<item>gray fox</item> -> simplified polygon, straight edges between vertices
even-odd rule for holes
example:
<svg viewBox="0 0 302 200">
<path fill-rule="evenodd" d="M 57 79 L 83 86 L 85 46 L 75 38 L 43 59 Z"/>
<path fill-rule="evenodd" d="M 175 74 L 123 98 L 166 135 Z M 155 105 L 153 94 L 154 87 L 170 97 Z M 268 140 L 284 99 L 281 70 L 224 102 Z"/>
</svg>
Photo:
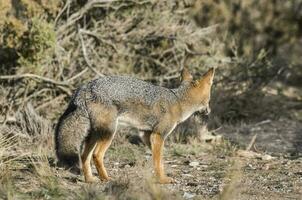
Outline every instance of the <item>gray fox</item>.
<svg viewBox="0 0 302 200">
<path fill-rule="evenodd" d="M 165 138 L 172 132 L 175 127 L 196 112 L 206 110 L 209 114 L 210 110 L 209 103 L 215 68 L 212 68 L 208 71 L 198 80 L 194 80 L 188 69 L 184 68 L 181 75 L 182 81 L 179 87 L 175 89 L 171 89 L 155 85 L 135 78 L 124 76 L 108 76 L 93 80 L 84 85 L 76 90 L 66 110 L 59 119 L 55 132 L 55 138 L 56 152 L 59 163 L 69 167 L 73 167 L 81 161 L 81 165 L 84 176 L 86 182 L 94 182 L 98 179 L 92 175 L 90 163 L 92 157 L 98 173 L 101 180 L 110 180 L 105 168 L 103 161 L 105 153 L 109 147 L 115 134 L 118 124 L 121 123 L 135 127 L 144 133 L 142 140 L 152 149 L 153 164 L 156 176 L 160 183 L 172 183 L 173 179 L 165 175 L 162 158 L 162 154 Z"/>
</svg>

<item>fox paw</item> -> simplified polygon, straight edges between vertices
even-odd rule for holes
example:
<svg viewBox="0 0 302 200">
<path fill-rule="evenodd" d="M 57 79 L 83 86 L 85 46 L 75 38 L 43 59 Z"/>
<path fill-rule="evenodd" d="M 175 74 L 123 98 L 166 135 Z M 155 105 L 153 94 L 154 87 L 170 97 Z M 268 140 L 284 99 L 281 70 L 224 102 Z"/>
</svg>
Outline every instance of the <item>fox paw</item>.
<svg viewBox="0 0 302 200">
<path fill-rule="evenodd" d="M 175 182 L 173 178 L 165 176 L 166 177 L 160 177 L 159 179 L 159 183 L 162 184 L 170 184 Z"/>
<path fill-rule="evenodd" d="M 105 177 L 100 177 L 100 180 L 105 182 L 113 180 L 112 179 L 112 178 L 107 176 Z"/>
<path fill-rule="evenodd" d="M 86 183 L 94 183 L 98 182 L 98 178 L 93 176 L 89 177 L 88 176 L 85 180 Z"/>
</svg>

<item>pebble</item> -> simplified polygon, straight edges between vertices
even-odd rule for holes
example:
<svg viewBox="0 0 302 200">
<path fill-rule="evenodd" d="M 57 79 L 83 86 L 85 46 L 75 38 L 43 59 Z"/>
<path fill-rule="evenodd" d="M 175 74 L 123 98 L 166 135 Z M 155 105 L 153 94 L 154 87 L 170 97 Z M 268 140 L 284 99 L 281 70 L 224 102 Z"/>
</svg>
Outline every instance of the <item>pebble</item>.
<svg viewBox="0 0 302 200">
<path fill-rule="evenodd" d="M 183 196 L 185 200 L 186 199 L 191 199 L 195 197 L 196 195 L 191 193 L 185 192 Z"/>
<path fill-rule="evenodd" d="M 193 167 L 197 167 L 199 164 L 199 162 L 195 161 L 192 162 L 191 163 L 190 161 L 189 166 Z"/>
<path fill-rule="evenodd" d="M 275 158 L 271 156 L 266 154 L 267 155 L 263 155 L 262 158 L 262 160 L 268 161 L 273 159 Z"/>
<path fill-rule="evenodd" d="M 193 175 L 189 174 L 183 174 L 183 176 L 190 177 L 195 177 Z"/>
</svg>

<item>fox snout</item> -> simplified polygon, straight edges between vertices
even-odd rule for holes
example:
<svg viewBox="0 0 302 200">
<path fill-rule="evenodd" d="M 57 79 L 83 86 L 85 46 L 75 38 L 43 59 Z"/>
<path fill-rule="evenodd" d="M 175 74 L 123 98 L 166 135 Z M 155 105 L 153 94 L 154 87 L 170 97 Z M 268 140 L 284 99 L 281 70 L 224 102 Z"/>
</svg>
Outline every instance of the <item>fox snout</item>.
<svg viewBox="0 0 302 200">
<path fill-rule="evenodd" d="M 210 106 L 208 105 L 207 105 L 204 111 L 205 115 L 209 115 L 211 112 Z"/>
<path fill-rule="evenodd" d="M 200 114 L 201 113 L 204 115 L 208 115 L 212 112 L 211 111 L 209 104 L 208 104 L 204 107 L 202 107 L 204 108 L 200 110 Z"/>
<path fill-rule="evenodd" d="M 210 106 L 208 105 L 207 105 L 203 107 L 197 111 L 195 112 L 202 115 L 209 115 L 211 112 Z"/>
</svg>

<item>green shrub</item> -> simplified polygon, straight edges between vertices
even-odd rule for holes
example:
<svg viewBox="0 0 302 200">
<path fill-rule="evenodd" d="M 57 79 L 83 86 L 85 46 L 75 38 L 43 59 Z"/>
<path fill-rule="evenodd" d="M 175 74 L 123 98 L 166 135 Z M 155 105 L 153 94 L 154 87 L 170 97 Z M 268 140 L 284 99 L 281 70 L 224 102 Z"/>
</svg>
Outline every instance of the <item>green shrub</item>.
<svg viewBox="0 0 302 200">
<path fill-rule="evenodd" d="M 49 23 L 41 18 L 33 18 L 29 30 L 23 35 L 22 42 L 22 48 L 20 52 L 19 64 L 24 67 L 34 71 L 39 70 L 40 66 L 43 62 L 48 62 L 53 54 L 55 46 L 55 38 L 56 40 L 53 24 Z"/>
<path fill-rule="evenodd" d="M 25 66 L 21 71 L 31 71 L 25 69 L 29 66 L 42 64 L 36 61 L 41 60 L 41 52 L 47 48 L 51 49 L 54 45 L 54 27 L 53 22 L 58 12 L 61 8 L 62 1 L 58 0 L 40 0 L 42 1 L 30 0 L 7 1 L 3 0 L 0 4 L 0 74 L 14 74 L 20 67 Z M 44 55 L 50 55 L 50 51 L 46 51 Z"/>
</svg>

